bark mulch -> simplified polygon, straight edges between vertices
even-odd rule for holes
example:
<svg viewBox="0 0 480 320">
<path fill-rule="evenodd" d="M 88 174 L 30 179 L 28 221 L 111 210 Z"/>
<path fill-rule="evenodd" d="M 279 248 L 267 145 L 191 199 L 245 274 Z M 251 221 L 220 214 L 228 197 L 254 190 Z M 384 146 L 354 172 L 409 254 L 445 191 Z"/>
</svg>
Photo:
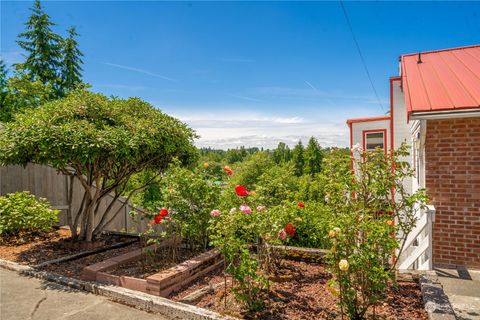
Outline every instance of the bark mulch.
<svg viewBox="0 0 480 320">
<path fill-rule="evenodd" d="M 36 265 L 51 260 L 91 250 L 86 248 L 85 249 L 73 248 L 69 243 L 71 242 L 70 238 L 71 234 L 69 230 L 62 228 L 28 239 L 28 242 L 18 241 L 1 242 L 0 247 L 0 258 L 27 265 Z M 125 241 L 130 238 L 119 236 L 104 235 L 105 245 L 106 246 Z"/>
<path fill-rule="evenodd" d="M 218 287 L 214 293 L 204 296 L 196 305 L 203 308 L 245 319 L 295 320 L 300 319 L 341 319 L 340 309 L 337 305 L 337 297 L 333 296 L 327 289 L 327 281 L 331 278 L 321 263 L 304 262 L 300 261 L 282 260 L 278 275 L 272 278 L 269 297 L 264 300 L 266 308 L 259 312 L 246 312 L 245 307 L 234 299 L 230 292 L 227 296 L 227 302 L 225 308 L 224 291 L 224 286 Z M 424 308 L 419 285 L 411 282 L 401 282 L 398 287 L 390 289 L 386 299 L 375 306 L 375 318 L 370 313 L 368 319 L 387 319 L 391 320 L 416 319 L 425 320 L 429 318 Z M 210 273 L 205 277 L 191 284 L 189 288 L 185 288 L 178 293 L 171 294 L 170 299 L 179 300 L 188 294 L 209 284 L 215 284 L 224 281 L 222 269 Z"/>
<path fill-rule="evenodd" d="M 48 265 L 41 268 L 42 270 L 59 274 L 77 279 L 81 279 L 82 272 L 84 267 L 100 262 L 113 257 L 118 256 L 137 249 L 141 247 L 139 242 L 136 242 L 121 248 L 114 249 L 99 253 L 95 254 L 82 258 L 78 259 L 55 264 Z"/>
</svg>

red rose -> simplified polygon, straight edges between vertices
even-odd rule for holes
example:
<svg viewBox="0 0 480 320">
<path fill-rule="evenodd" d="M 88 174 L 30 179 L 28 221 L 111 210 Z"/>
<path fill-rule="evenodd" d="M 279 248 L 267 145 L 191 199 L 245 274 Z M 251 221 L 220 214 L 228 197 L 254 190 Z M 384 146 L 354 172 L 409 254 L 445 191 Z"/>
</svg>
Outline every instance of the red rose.
<svg viewBox="0 0 480 320">
<path fill-rule="evenodd" d="M 162 217 L 164 217 L 168 216 L 168 210 L 164 208 L 163 208 L 159 210 L 159 214 L 158 215 Z"/>
<path fill-rule="evenodd" d="M 305 207 L 304 203 L 300 202 L 298 202 L 297 205 L 298 207 L 305 208 Z"/>
<path fill-rule="evenodd" d="M 295 228 L 293 224 L 289 223 L 285 228 L 285 231 L 292 236 L 295 234 Z"/>
<path fill-rule="evenodd" d="M 242 197 L 250 195 L 249 194 L 249 193 L 246 188 L 245 186 L 241 185 L 237 185 L 235 188 L 235 190 L 237 195 Z"/>
<path fill-rule="evenodd" d="M 154 223 L 156 224 L 160 224 L 162 220 L 162 216 L 160 215 L 156 215 L 154 218 Z"/>
</svg>

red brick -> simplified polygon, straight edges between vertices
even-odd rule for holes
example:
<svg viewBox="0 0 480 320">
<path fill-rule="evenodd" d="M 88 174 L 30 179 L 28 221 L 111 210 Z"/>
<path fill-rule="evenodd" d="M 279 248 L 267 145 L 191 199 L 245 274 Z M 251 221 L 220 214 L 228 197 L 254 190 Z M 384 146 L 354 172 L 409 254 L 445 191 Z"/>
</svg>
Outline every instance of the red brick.
<svg viewBox="0 0 480 320">
<path fill-rule="evenodd" d="M 433 226 L 433 253 L 434 263 L 441 265 L 480 267 L 480 153 L 480 117 L 427 121 L 427 135 L 425 143 L 426 167 L 426 187 L 431 203 L 436 207 L 436 221 Z"/>
</svg>

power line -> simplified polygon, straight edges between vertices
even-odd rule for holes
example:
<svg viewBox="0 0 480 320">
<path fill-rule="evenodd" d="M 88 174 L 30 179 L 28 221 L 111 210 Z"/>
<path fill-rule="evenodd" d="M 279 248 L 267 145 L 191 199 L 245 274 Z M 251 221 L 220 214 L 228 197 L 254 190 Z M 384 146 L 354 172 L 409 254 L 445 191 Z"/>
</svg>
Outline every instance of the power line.
<svg viewBox="0 0 480 320">
<path fill-rule="evenodd" d="M 374 85 L 369 71 L 363 55 L 360 48 L 359 44 L 357 40 L 351 23 L 344 5 L 343 0 L 340 0 L 341 7 L 343 12 L 349 28 L 353 39 L 365 70 L 370 83 L 378 102 L 383 112 L 385 113 L 385 110 Z"/>
</svg>

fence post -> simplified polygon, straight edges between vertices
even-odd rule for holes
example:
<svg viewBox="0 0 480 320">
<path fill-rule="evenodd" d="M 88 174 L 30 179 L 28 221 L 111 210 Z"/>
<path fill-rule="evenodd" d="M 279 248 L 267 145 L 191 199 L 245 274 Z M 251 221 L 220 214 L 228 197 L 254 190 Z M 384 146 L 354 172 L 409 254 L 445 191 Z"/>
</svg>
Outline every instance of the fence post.
<svg viewBox="0 0 480 320">
<path fill-rule="evenodd" d="M 433 224 L 435 221 L 435 207 L 432 205 L 427 205 L 427 212 L 426 210 L 427 218 L 426 235 L 428 236 L 429 240 L 428 248 L 427 252 L 428 260 L 428 270 L 432 270 L 433 268 Z"/>
</svg>

